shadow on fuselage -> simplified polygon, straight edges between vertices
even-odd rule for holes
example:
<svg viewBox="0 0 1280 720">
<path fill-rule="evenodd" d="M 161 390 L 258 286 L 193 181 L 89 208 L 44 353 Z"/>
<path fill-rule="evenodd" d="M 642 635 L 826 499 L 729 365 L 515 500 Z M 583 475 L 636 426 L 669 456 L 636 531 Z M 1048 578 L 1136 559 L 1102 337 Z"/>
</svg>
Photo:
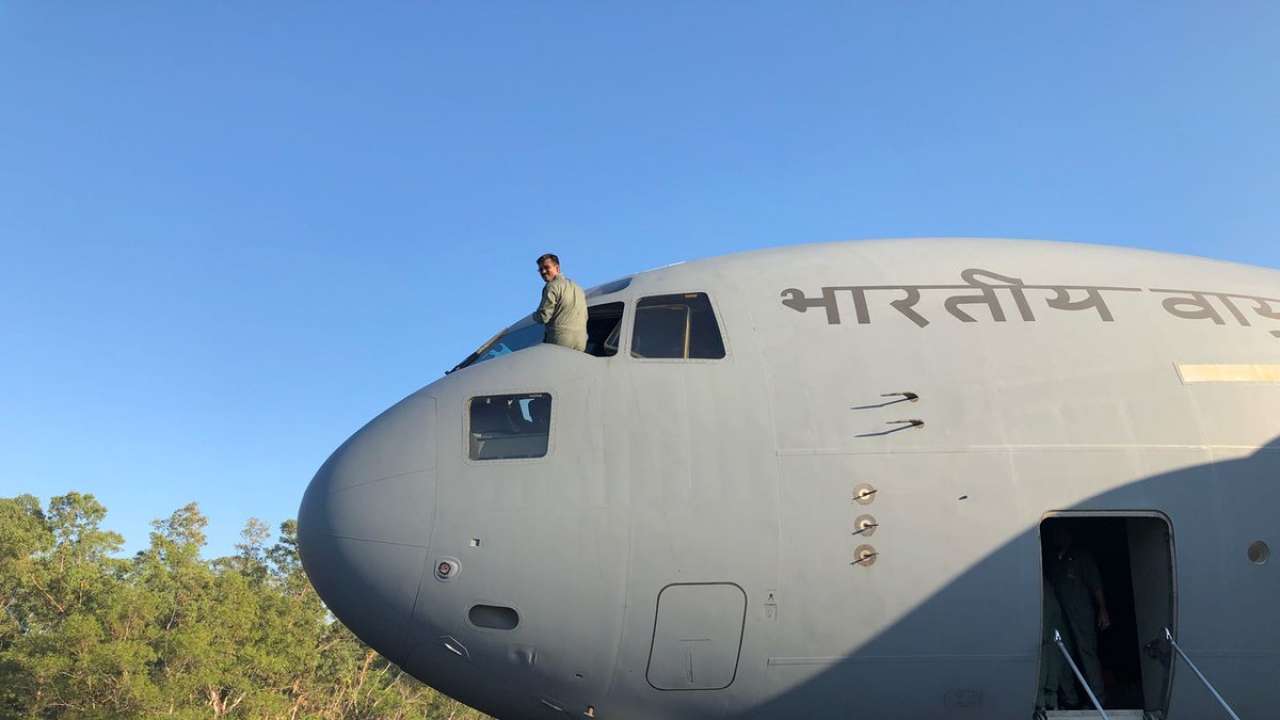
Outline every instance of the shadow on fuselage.
<svg viewBox="0 0 1280 720">
<path fill-rule="evenodd" d="M 1027 529 L 969 568 L 845 658 L 771 663 L 765 671 L 771 685 L 788 686 L 770 700 L 738 715 L 753 718 L 804 717 L 1030 719 L 1036 702 L 1042 631 L 1040 519 L 1053 512 L 1160 512 L 1169 519 L 1173 535 L 1177 638 L 1180 644 L 1241 717 L 1266 717 L 1280 704 L 1280 689 L 1272 679 L 1280 672 L 1280 626 L 1273 618 L 1280 601 L 1280 577 L 1276 559 L 1261 565 L 1251 561 L 1247 551 L 1253 542 L 1279 543 L 1274 516 L 1280 504 L 1280 437 L 1243 458 L 1192 465 L 1142 479 L 1066 507 L 1029 508 L 1034 489 L 1015 504 L 1028 514 Z M 1169 719 L 1226 716 L 1193 674 L 1179 664 L 1174 670 Z M 816 664 L 823 668 L 797 685 L 785 675 L 810 674 Z M 1036 483 L 1036 478 L 1014 478 L 1021 485 Z"/>
</svg>

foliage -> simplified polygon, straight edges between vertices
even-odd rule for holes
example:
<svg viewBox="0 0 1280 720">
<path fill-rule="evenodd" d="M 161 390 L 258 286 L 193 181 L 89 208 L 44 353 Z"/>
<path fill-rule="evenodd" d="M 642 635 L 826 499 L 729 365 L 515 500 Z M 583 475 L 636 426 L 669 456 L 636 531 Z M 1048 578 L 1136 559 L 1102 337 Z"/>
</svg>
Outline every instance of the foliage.
<svg viewBox="0 0 1280 720">
<path fill-rule="evenodd" d="M 253 518 L 247 522 L 235 555 L 208 561 L 201 557 L 207 520 L 192 503 L 153 523 L 149 546 L 131 558 L 117 557 L 124 539 L 100 528 L 107 511 L 92 495 L 73 492 L 51 499 L 46 509 L 31 495 L 0 499 L 0 719 L 64 720 L 108 718 L 254 718 L 292 720 L 453 719 L 486 717 L 417 682 L 362 643 L 328 613 L 304 576 L 298 556 L 295 521 L 284 522 L 274 544 L 267 524 Z"/>
</svg>

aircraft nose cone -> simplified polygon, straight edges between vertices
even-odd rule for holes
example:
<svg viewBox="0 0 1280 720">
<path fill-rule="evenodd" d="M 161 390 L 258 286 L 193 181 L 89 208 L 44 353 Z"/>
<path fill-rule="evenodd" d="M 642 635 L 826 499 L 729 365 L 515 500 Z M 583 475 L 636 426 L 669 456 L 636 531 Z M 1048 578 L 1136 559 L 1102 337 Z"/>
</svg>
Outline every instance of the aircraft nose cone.
<svg viewBox="0 0 1280 720">
<path fill-rule="evenodd" d="M 303 566 L 316 591 L 335 616 L 372 647 L 394 661 L 402 660 L 406 632 L 426 560 L 435 496 L 435 399 L 420 393 L 403 400 L 359 430 L 330 456 L 309 484 L 298 513 L 298 543 Z"/>
</svg>

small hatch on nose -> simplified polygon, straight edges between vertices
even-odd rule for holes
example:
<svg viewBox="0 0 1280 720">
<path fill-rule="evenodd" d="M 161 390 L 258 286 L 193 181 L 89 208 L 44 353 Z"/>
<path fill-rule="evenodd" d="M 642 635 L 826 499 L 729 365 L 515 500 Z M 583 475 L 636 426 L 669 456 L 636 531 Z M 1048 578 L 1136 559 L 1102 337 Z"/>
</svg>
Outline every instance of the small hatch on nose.
<svg viewBox="0 0 1280 720">
<path fill-rule="evenodd" d="M 469 612 L 469 621 L 477 627 L 500 630 L 511 630 L 519 625 L 519 616 L 516 610 L 510 607 L 489 605 L 474 605 Z"/>
</svg>

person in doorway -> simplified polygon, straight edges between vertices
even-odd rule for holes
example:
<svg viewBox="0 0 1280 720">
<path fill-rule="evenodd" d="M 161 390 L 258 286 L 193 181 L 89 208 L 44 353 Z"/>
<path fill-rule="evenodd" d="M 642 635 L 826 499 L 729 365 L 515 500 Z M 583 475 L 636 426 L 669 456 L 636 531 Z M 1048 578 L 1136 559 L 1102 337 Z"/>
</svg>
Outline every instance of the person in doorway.
<svg viewBox="0 0 1280 720">
<path fill-rule="evenodd" d="M 1069 529 L 1060 521 L 1048 524 L 1047 555 L 1045 562 L 1045 576 L 1054 597 L 1059 604 L 1066 629 L 1063 633 L 1065 639 L 1068 632 L 1082 671 L 1091 689 L 1100 701 L 1104 703 L 1103 673 L 1098 652 L 1099 632 L 1108 629 L 1111 623 L 1098 566 L 1088 551 L 1075 546 Z"/>
<path fill-rule="evenodd" d="M 532 316 L 535 321 L 545 326 L 544 342 L 560 345 L 585 352 L 587 341 L 587 325 L 588 313 L 584 291 L 579 285 L 561 273 L 559 259 L 555 254 L 546 253 L 537 259 L 539 273 L 545 283 L 539 306 Z"/>
<path fill-rule="evenodd" d="M 1038 710 L 1054 710 L 1063 707 L 1077 707 L 1079 703 L 1074 676 L 1054 639 L 1055 631 L 1060 633 L 1069 653 L 1072 645 L 1064 614 L 1046 577 L 1043 581 L 1044 612 L 1043 625 L 1043 641 L 1041 654 L 1040 683 L 1041 694 L 1037 706 Z"/>
</svg>

